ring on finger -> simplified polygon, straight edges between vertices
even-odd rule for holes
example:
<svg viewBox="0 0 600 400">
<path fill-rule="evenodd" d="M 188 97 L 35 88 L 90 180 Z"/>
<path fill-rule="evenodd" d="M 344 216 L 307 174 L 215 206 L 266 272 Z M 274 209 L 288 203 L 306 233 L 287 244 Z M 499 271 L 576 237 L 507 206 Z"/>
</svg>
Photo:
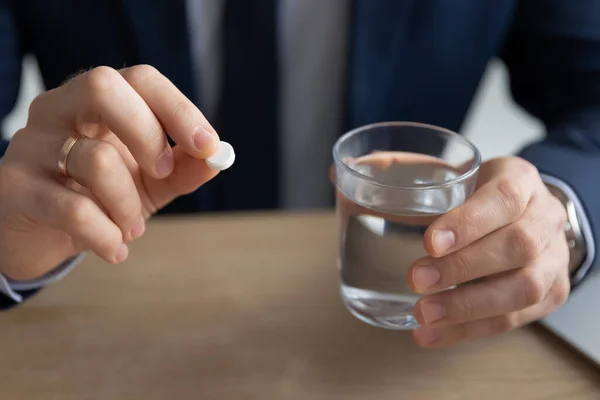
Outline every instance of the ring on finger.
<svg viewBox="0 0 600 400">
<path fill-rule="evenodd" d="M 79 139 L 83 137 L 83 136 L 77 133 L 74 133 L 67 138 L 63 144 L 60 151 L 58 159 L 58 170 L 60 174 L 66 177 L 69 177 L 69 174 L 67 170 L 67 164 L 70 153 L 75 145 Z"/>
</svg>

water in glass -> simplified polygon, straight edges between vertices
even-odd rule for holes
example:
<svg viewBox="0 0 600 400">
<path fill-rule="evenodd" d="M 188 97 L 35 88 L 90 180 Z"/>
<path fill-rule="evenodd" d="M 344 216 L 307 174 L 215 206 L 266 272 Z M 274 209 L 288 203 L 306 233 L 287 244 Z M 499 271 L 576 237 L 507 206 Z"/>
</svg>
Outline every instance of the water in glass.
<svg viewBox="0 0 600 400">
<path fill-rule="evenodd" d="M 373 325 L 390 329 L 413 329 L 419 326 L 413 314 L 414 306 L 418 298 L 407 284 L 407 272 L 410 265 L 416 260 L 426 255 L 423 244 L 423 235 L 428 226 L 439 216 L 454 206 L 456 193 L 423 190 L 405 206 L 399 203 L 397 193 L 386 189 L 386 185 L 392 187 L 423 186 L 450 181 L 460 175 L 456 170 L 434 157 L 418 154 L 390 152 L 363 157 L 351 164 L 355 171 L 376 181 L 377 185 L 361 179 L 341 179 L 338 184 L 337 209 L 340 227 L 340 245 L 339 262 L 341 271 L 341 292 L 343 301 L 352 314 L 361 320 Z"/>
</svg>

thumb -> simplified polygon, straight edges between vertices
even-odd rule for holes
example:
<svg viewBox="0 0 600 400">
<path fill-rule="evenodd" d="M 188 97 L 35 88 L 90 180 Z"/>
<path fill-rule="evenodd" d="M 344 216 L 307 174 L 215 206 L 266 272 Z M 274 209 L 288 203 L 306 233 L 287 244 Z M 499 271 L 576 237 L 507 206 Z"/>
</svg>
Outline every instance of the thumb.
<svg viewBox="0 0 600 400">
<path fill-rule="evenodd" d="M 167 177 L 163 179 L 156 179 L 146 176 L 146 180 L 145 185 L 153 205 L 159 209 L 167 205 L 179 196 L 193 192 L 201 186 L 215 177 L 219 172 L 208 167 L 204 159 L 193 157 L 187 153 L 178 145 L 173 148 L 174 168 L 172 173 Z"/>
</svg>

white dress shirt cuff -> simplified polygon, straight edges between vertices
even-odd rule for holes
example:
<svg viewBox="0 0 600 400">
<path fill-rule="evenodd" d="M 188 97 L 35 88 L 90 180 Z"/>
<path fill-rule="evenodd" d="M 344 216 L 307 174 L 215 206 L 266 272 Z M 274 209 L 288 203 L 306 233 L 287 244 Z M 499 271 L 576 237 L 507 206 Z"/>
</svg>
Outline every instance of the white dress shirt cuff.
<svg viewBox="0 0 600 400">
<path fill-rule="evenodd" d="M 82 253 L 64 262 L 54 269 L 45 275 L 39 278 L 26 281 L 17 281 L 9 279 L 0 274 L 0 292 L 7 296 L 17 303 L 22 303 L 22 297 L 17 291 L 26 291 L 39 289 L 60 280 L 70 272 L 84 257 L 84 253 Z"/>
</svg>

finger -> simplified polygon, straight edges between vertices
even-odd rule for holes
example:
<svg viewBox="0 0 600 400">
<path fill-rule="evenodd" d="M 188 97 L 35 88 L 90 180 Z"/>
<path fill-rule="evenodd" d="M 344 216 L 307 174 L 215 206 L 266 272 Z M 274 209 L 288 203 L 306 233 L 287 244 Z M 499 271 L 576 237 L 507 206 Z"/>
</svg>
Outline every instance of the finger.
<svg viewBox="0 0 600 400">
<path fill-rule="evenodd" d="M 212 155 L 217 149 L 219 140 L 216 132 L 197 107 L 168 79 L 153 67 L 148 65 L 140 65 L 120 70 L 121 74 L 145 101 L 173 140 L 178 144 L 189 154 L 198 158 L 206 158 Z"/>
<path fill-rule="evenodd" d="M 478 339 L 493 335 L 501 334 L 546 317 L 567 301 L 570 288 L 568 277 L 562 276 L 557 280 L 549 294 L 543 302 L 526 309 L 497 316 L 460 324 L 440 327 L 424 327 L 413 331 L 414 340 L 420 347 L 443 347 L 459 343 Z"/>
<path fill-rule="evenodd" d="M 35 182 L 33 194 L 23 198 L 27 212 L 37 222 L 65 232 L 73 238 L 75 242 L 85 249 L 89 249 L 108 262 L 115 264 L 124 261 L 128 255 L 127 245 L 123 243 L 123 239 L 121 231 L 117 225 L 109 219 L 91 199 L 68 189 L 56 182 L 45 180 Z"/>
<path fill-rule="evenodd" d="M 526 266 L 536 262 L 550 244 L 563 237 L 565 218 L 564 207 L 552 196 L 533 198 L 524 215 L 519 220 L 492 233 L 466 247 L 440 258 L 427 256 L 414 262 L 409 269 L 407 277 L 409 283 L 416 293 L 427 293 L 437 291 L 487 276 Z"/>
<path fill-rule="evenodd" d="M 566 243 L 556 242 L 552 249 L 543 255 L 536 264 L 498 275 L 485 280 L 423 297 L 417 303 L 415 307 L 415 317 L 422 326 L 438 326 L 461 323 L 495 316 L 523 309 L 542 302 L 558 275 L 565 269 L 568 262 L 568 251 L 566 247 Z"/>
<path fill-rule="evenodd" d="M 211 169 L 206 164 L 205 160 L 190 156 L 179 146 L 175 146 L 174 149 L 175 168 L 172 174 L 165 179 L 159 180 L 143 176 L 144 181 L 143 184 L 146 188 L 152 204 L 155 210 L 162 208 L 179 196 L 190 193 L 196 190 L 201 186 L 215 177 L 219 172 Z"/>
<path fill-rule="evenodd" d="M 119 226 L 126 241 L 136 239 L 143 234 L 145 227 L 145 221 L 143 217 L 140 197 L 130 172 L 116 147 L 106 141 L 86 138 L 80 138 L 73 147 L 69 155 L 67 163 L 67 171 L 70 177 L 83 186 L 89 188 L 94 198 L 101 204 L 103 209 L 114 222 Z"/>
<path fill-rule="evenodd" d="M 441 216 L 429 227 L 425 233 L 424 242 L 426 250 L 432 257 L 441 257 L 449 253 L 460 249 L 498 229 L 515 221 L 525 212 L 534 193 L 541 185 L 537 171 L 532 165 L 523 160 L 516 159 L 509 161 L 498 161 L 502 166 L 497 173 L 492 174 L 482 171 L 486 175 L 494 176 L 489 181 L 485 181 L 465 203 Z M 498 168 L 493 163 L 491 168 Z"/>
<path fill-rule="evenodd" d="M 84 74 L 78 76 L 59 89 L 65 94 L 58 103 L 56 97 L 46 96 L 46 103 L 53 102 L 58 105 L 43 104 L 39 106 L 40 113 L 48 112 L 48 108 L 59 107 L 61 114 L 67 121 L 76 122 L 78 133 L 92 135 L 89 131 L 89 123 L 101 123 L 111 131 L 122 141 L 145 172 L 156 178 L 163 178 L 172 172 L 173 166 L 172 152 L 165 133 L 160 123 L 144 100 L 115 69 L 104 67 L 98 67 Z"/>
</svg>

